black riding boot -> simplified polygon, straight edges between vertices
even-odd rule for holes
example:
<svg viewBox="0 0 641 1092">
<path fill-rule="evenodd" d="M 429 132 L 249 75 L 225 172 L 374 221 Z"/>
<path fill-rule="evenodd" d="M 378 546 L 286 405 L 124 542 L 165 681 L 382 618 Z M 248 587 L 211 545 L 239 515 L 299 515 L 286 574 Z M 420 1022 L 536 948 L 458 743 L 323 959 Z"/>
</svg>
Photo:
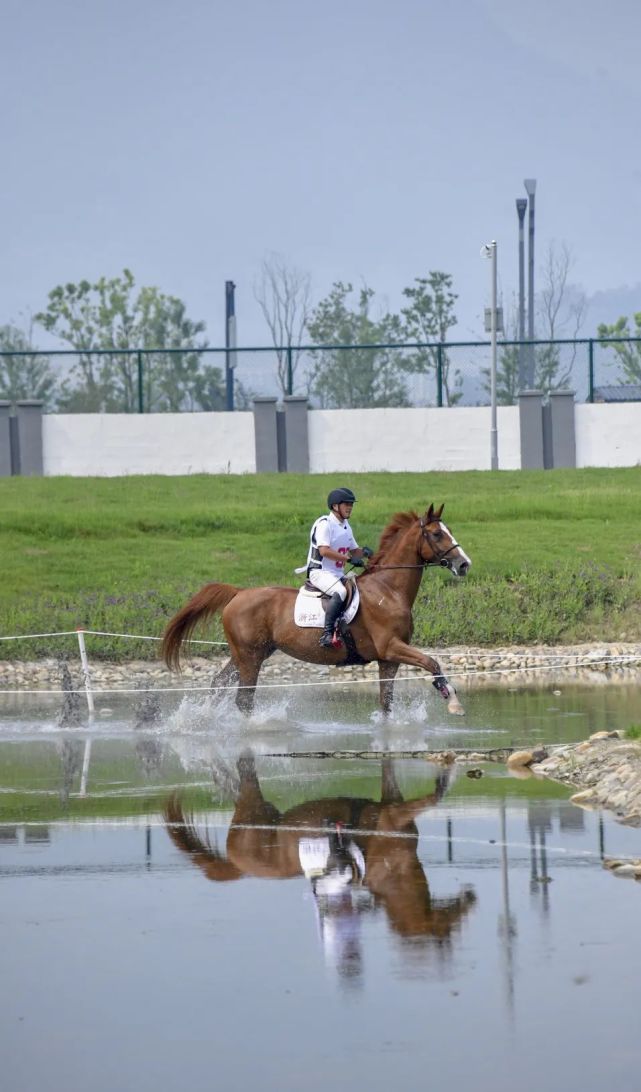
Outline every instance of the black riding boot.
<svg viewBox="0 0 641 1092">
<path fill-rule="evenodd" d="M 339 593 L 333 593 L 326 610 L 324 631 L 319 642 L 321 646 L 330 648 L 333 647 L 333 636 L 335 624 L 343 609 L 343 601 Z"/>
</svg>

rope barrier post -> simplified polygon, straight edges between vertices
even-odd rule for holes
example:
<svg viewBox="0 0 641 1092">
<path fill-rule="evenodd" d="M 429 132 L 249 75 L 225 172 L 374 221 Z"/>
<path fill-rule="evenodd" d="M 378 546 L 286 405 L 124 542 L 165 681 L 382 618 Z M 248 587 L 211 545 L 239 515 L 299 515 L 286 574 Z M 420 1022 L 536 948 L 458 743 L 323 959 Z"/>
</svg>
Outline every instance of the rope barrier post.
<svg viewBox="0 0 641 1092">
<path fill-rule="evenodd" d="M 84 684 L 87 698 L 88 707 L 90 714 L 94 714 L 94 705 L 93 694 L 91 688 L 91 682 L 84 638 L 84 630 L 79 628 L 77 632 Z"/>
<path fill-rule="evenodd" d="M 91 738 L 87 738 L 84 751 L 79 794 L 81 797 L 85 797 L 87 792 L 87 785 L 91 751 Z"/>
</svg>

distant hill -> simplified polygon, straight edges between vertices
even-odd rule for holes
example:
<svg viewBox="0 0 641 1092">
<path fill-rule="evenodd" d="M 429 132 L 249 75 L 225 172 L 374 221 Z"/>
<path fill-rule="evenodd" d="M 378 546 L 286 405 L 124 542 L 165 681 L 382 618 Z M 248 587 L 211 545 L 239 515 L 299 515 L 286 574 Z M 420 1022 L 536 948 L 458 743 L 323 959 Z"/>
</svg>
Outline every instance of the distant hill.
<svg viewBox="0 0 641 1092">
<path fill-rule="evenodd" d="M 584 337 L 595 336 L 600 322 L 612 323 L 622 316 L 632 317 L 635 312 L 641 311 L 641 282 L 635 286 L 627 286 L 599 291 L 588 298 L 587 303 L 586 317 L 580 335 Z"/>
</svg>

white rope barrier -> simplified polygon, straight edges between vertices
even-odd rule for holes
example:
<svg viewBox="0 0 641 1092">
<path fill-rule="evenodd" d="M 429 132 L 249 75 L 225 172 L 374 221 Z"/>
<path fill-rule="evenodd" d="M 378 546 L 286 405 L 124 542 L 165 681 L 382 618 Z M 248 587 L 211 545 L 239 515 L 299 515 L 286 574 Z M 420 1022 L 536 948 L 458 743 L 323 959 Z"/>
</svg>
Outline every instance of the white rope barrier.
<svg viewBox="0 0 641 1092">
<path fill-rule="evenodd" d="M 211 693 L 215 691 L 235 691 L 239 689 L 254 689 L 324 687 L 343 687 L 362 684 L 379 685 L 378 677 L 355 679 L 318 679 L 310 681 L 295 682 L 289 681 L 262 683 L 258 682 L 253 686 L 246 686 L 238 684 L 176 687 L 130 687 L 106 688 L 92 691 L 94 695 L 162 693 Z M 602 665 L 619 666 L 641 662 L 641 657 L 632 655 L 599 659 L 588 658 L 571 665 L 547 664 L 534 664 L 517 668 L 479 669 L 447 672 L 447 678 L 462 678 L 486 675 L 514 674 L 517 669 L 520 674 L 535 671 L 555 671 L 559 666 L 586 667 Z M 76 689 L 48 689 L 40 688 L 26 689 L 22 688 L 13 690 L 0 688 L 0 694 L 85 694 L 84 688 Z M 426 679 L 431 682 L 432 677 L 425 674 L 396 677 L 394 684 Z"/>
<path fill-rule="evenodd" d="M 157 641 L 162 641 L 161 637 L 101 631 L 80 628 L 70 631 L 61 631 L 53 633 L 28 634 L 13 636 L 6 636 L 0 637 L 0 641 L 10 641 L 34 639 L 39 638 L 63 636 L 76 636 L 80 633 L 88 635 L 103 636 L 125 638 L 140 640 Z M 212 641 L 193 639 L 189 643 L 213 646 L 227 646 L 227 641 Z"/>
<path fill-rule="evenodd" d="M 0 637 L 4 641 L 65 636 L 77 636 L 84 685 L 83 689 L 56 688 L 8 689 L 0 688 L 0 695 L 37 694 L 47 695 L 85 694 L 90 715 L 94 715 L 94 695 L 165 693 L 210 693 L 214 691 L 223 691 L 309 688 L 314 687 L 345 687 L 351 685 L 379 685 L 379 677 L 354 679 L 317 679 L 299 682 L 287 681 L 257 683 L 253 686 L 239 684 L 173 687 L 117 687 L 96 689 L 92 686 L 88 659 L 84 639 L 85 635 L 141 640 L 160 641 L 161 637 L 92 630 L 79 627 L 72 631 Z M 498 668 L 485 668 L 450 670 L 447 674 L 449 678 L 464 678 L 557 670 L 563 668 L 610 666 L 623 666 L 641 662 L 641 656 L 630 654 L 600 657 L 593 655 L 582 658 L 579 653 L 559 656 L 551 653 L 527 657 L 532 663 Z M 423 679 L 428 676 L 418 673 L 395 678 L 394 683 Z M 193 640 L 188 643 L 212 646 L 227 645 L 222 641 Z"/>
</svg>

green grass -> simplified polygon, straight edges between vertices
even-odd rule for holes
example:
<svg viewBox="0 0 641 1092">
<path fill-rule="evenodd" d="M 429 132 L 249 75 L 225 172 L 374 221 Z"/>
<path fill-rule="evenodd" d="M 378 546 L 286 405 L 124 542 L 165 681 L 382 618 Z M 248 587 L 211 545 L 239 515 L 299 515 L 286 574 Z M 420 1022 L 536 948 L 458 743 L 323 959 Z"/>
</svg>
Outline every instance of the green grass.
<svg viewBox="0 0 641 1092">
<path fill-rule="evenodd" d="M 86 628 L 160 636 L 167 619 L 207 580 L 249 585 L 298 583 L 292 569 L 305 561 L 309 524 L 323 509 L 328 489 L 343 482 L 353 487 L 359 499 L 352 521 L 359 542 L 374 546 L 393 512 L 446 501 L 445 519 L 474 562 L 469 578 L 458 583 L 442 570 L 425 574 L 415 614 L 417 643 L 425 645 L 561 642 L 641 638 L 641 467 L 617 470 L 377 474 L 145 477 L 106 479 L 0 479 L 0 636 Z M 94 639 L 91 658 L 152 658 L 158 653 L 155 644 Z M 29 659 L 61 654 L 64 644 L 35 639 L 27 642 L 0 642 L 0 658 Z"/>
</svg>

